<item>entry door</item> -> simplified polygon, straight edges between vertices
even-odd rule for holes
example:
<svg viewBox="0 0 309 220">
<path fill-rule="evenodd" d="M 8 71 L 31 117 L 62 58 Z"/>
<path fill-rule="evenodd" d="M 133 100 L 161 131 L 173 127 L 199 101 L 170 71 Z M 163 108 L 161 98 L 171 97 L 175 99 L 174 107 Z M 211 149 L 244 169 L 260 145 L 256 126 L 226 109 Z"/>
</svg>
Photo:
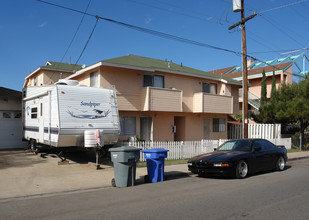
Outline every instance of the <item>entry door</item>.
<svg viewBox="0 0 309 220">
<path fill-rule="evenodd" d="M 152 117 L 141 117 L 140 120 L 140 136 L 141 140 L 149 141 L 153 139 L 152 130 Z"/>
<path fill-rule="evenodd" d="M 39 106 L 38 118 L 39 124 L 39 142 L 44 143 L 44 116 L 43 118 L 44 112 L 44 108 L 43 99 L 40 99 Z"/>
<path fill-rule="evenodd" d="M 176 117 L 178 116 L 174 117 L 174 124 L 175 126 L 173 130 L 174 134 L 174 141 L 184 141 L 185 139 L 185 117 Z"/>
<path fill-rule="evenodd" d="M 203 123 L 203 139 L 205 140 L 209 140 L 210 138 L 211 129 L 210 129 L 211 127 L 210 118 L 204 118 Z"/>
</svg>

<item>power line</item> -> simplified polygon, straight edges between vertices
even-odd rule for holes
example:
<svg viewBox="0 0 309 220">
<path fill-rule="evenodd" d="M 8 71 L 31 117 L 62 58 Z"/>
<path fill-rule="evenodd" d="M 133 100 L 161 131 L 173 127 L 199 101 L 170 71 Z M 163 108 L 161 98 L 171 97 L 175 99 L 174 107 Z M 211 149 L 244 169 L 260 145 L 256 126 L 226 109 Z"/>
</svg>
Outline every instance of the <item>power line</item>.
<svg viewBox="0 0 309 220">
<path fill-rule="evenodd" d="M 88 4 L 81 19 L 79 24 L 75 32 L 75 33 L 72 38 L 70 43 L 69 44 L 69 45 L 64 54 L 60 62 L 61 64 L 71 46 L 80 28 L 85 16 L 87 11 L 88 11 L 89 6 L 91 2 L 91 0 L 89 0 Z"/>
<path fill-rule="evenodd" d="M 62 64 L 64 57 L 65 59 L 65 57 L 73 42 L 77 34 L 84 19 L 85 15 L 85 14 L 87 11 L 91 2 L 91 0 L 89 0 L 88 4 L 85 10 L 81 20 L 75 32 L 75 33 L 72 38 L 70 43 L 65 52 L 61 60 L 55 67 L 56 70 L 59 66 L 61 62 Z M 55 73 L 55 71 L 50 78 L 51 83 L 52 81 L 52 79 Z M 73 68 L 74 71 L 75 65 L 76 67 L 77 62 L 76 62 Z"/>
<path fill-rule="evenodd" d="M 271 11 L 287 7 L 292 6 L 296 4 L 302 3 L 306 1 L 307 0 L 303 0 L 296 2 L 285 5 L 284 5 L 270 9 L 265 10 L 258 13 L 259 14 L 260 14 Z"/>
<path fill-rule="evenodd" d="M 48 2 L 41 0 L 37 0 L 37 1 L 48 4 L 65 9 L 79 13 L 83 13 L 89 16 L 95 17 L 96 18 L 96 22 L 94 27 L 84 48 L 82 53 L 81 53 L 80 57 L 86 48 L 89 41 L 94 31 L 98 21 L 100 19 L 123 26 L 142 32 L 168 39 L 182 42 L 190 44 L 208 48 L 232 53 L 239 56 L 243 54 L 240 52 L 235 51 L 203 43 L 197 41 L 191 40 L 176 36 L 153 30 L 145 28 L 140 27 L 111 19 L 106 18 L 95 15 L 89 13 L 85 13 L 81 11 L 63 6 Z M 272 66 L 275 69 L 280 70 L 280 69 L 273 66 L 264 61 L 260 60 L 257 58 L 247 54 L 247 57 L 260 62 L 268 66 Z M 294 74 L 286 71 L 288 73 L 292 75 Z"/>
<path fill-rule="evenodd" d="M 80 55 L 75 64 L 76 66 L 82 56 L 85 50 L 86 49 L 91 38 L 97 25 L 99 18 L 100 17 L 97 17 L 96 22 L 92 30 L 91 34 L 90 34 L 86 43 Z"/>
<path fill-rule="evenodd" d="M 276 50 L 264 51 L 250 52 L 250 54 L 258 54 L 273 53 L 281 53 L 282 55 L 286 53 L 284 52 L 292 52 L 290 51 L 296 52 L 307 49 L 308 48 L 302 48 L 300 49 L 283 50 Z"/>
<path fill-rule="evenodd" d="M 296 40 L 290 35 L 282 29 L 277 25 L 276 25 L 273 23 L 267 18 L 266 17 L 259 14 L 261 17 L 273 26 L 278 30 L 284 34 L 293 41 L 298 44 L 302 47 L 306 47 L 305 46 Z"/>
<path fill-rule="evenodd" d="M 132 29 L 145 33 L 146 33 L 163 38 L 182 42 L 199 46 L 214 49 L 223 51 L 233 53 L 237 55 L 241 55 L 242 53 L 241 52 L 237 52 L 232 50 L 223 48 L 200 42 L 184 38 L 169 34 L 149 29 L 129 24 L 111 19 L 102 17 L 100 16 L 91 14 L 86 12 L 86 13 L 79 10 L 74 9 L 59 5 L 41 0 L 36 0 L 38 1 L 47 4 L 51 5 L 64 9 L 72 11 L 79 13 L 81 13 L 100 19 L 116 24 Z"/>
<path fill-rule="evenodd" d="M 195 12 L 195 14 L 199 14 L 206 17 L 207 16 L 209 17 L 207 18 L 203 18 L 198 16 L 185 13 L 176 11 L 172 11 L 167 9 L 152 5 L 147 3 L 134 0 L 127 0 L 136 4 L 139 4 L 144 6 L 153 8 L 164 11 L 171 13 L 180 15 L 196 19 L 204 21 L 211 23 L 223 25 L 218 21 L 212 21 L 212 19 L 216 20 L 218 20 L 212 16 L 208 15 L 204 15 L 197 12 Z M 164 4 L 170 5 L 170 6 L 184 10 L 184 8 L 176 6 L 172 4 L 169 4 L 165 2 Z M 163 2 L 159 1 L 157 1 L 161 3 Z M 209 19 L 210 17 L 211 19 Z"/>
</svg>

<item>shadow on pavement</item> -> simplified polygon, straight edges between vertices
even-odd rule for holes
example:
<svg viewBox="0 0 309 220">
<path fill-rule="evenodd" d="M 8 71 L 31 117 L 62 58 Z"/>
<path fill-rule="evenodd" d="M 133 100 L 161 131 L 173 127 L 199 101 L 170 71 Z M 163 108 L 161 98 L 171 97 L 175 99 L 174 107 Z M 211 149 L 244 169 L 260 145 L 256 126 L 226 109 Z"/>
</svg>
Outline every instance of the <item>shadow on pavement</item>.
<svg viewBox="0 0 309 220">
<path fill-rule="evenodd" d="M 177 171 L 171 171 L 167 172 L 164 172 L 164 181 L 168 181 L 178 179 L 190 177 L 189 173 Z M 146 184 L 148 183 L 152 183 L 150 182 L 146 182 L 144 176 L 140 176 L 142 177 L 137 178 L 135 182 L 136 182 L 136 185 Z"/>
<path fill-rule="evenodd" d="M 60 162 L 61 160 L 57 155 L 60 153 L 59 149 L 52 149 L 42 150 L 36 154 L 31 151 L 20 149 L 18 150 L 0 150 L 0 169 L 4 169 L 12 167 L 30 167 L 36 164 L 40 164 L 47 163 L 51 157 L 52 158 Z M 66 159 L 71 163 L 81 164 L 96 163 L 96 156 L 94 151 L 88 150 L 84 151 L 80 150 L 76 150 L 74 151 L 70 151 L 65 153 Z M 112 166 L 112 162 L 108 156 L 103 157 L 99 159 L 98 163 L 101 165 L 105 165 Z"/>
<path fill-rule="evenodd" d="M 4 151 L 0 151 L 0 169 L 6 169 L 12 167 L 29 167 L 34 165 L 35 164 L 39 164 L 46 163 L 46 160 L 35 155 L 31 152 L 28 152 L 24 150 L 6 150 Z"/>
</svg>

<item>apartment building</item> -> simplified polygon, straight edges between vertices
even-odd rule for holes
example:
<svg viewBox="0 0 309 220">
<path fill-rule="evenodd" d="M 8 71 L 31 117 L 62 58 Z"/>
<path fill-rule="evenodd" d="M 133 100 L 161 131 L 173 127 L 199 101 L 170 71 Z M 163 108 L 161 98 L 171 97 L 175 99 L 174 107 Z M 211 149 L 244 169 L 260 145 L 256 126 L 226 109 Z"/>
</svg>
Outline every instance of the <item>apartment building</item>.
<svg viewBox="0 0 309 220">
<path fill-rule="evenodd" d="M 171 62 L 132 55 L 125 56 L 101 61 L 81 69 L 66 78 L 77 80 L 82 84 L 89 86 L 109 88 L 115 86 L 117 96 L 119 112 L 121 120 L 121 133 L 120 140 L 127 141 L 131 136 L 143 140 L 166 141 L 189 141 L 194 140 L 227 138 L 227 124 L 228 116 L 238 112 L 238 93 L 241 83 L 234 80 L 191 68 Z"/>
<path fill-rule="evenodd" d="M 67 77 L 72 74 L 78 70 L 82 69 L 82 67 L 84 66 L 71 64 L 48 61 L 47 61 L 45 65 L 46 66 L 41 66 L 32 72 L 25 78 L 24 87 L 31 86 L 37 86 L 48 85 L 53 84 L 59 80 Z"/>
<path fill-rule="evenodd" d="M 263 71 L 265 71 L 266 80 L 267 98 L 269 102 L 271 95 L 273 71 L 275 73 L 276 87 L 278 89 L 281 83 L 291 84 L 293 81 L 293 63 L 291 62 L 282 63 L 275 65 L 268 65 L 264 67 L 256 67 L 253 63 L 249 61 L 248 64 L 248 82 L 249 86 L 248 91 L 248 101 L 249 109 L 255 110 L 259 110 L 259 102 L 261 95 Z M 233 66 L 235 67 L 230 67 L 217 70 L 211 71 L 210 72 L 219 76 L 222 76 L 242 82 L 243 77 L 242 76 L 242 72 L 239 67 Z M 242 90 L 240 90 L 239 95 L 239 108 L 241 111 L 243 102 L 242 97 Z"/>
</svg>

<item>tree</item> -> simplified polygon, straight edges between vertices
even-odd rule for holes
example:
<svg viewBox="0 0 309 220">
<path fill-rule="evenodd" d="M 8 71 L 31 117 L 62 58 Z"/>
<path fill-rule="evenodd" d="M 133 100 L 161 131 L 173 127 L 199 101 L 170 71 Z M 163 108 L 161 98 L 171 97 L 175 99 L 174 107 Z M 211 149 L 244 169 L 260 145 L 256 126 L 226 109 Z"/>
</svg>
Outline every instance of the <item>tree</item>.
<svg viewBox="0 0 309 220">
<path fill-rule="evenodd" d="M 265 69 L 263 69 L 262 76 L 261 91 L 261 105 L 263 105 L 267 103 L 267 87 L 266 80 Z"/>
<path fill-rule="evenodd" d="M 273 71 L 272 82 L 271 98 L 271 102 L 273 98 L 274 101 L 275 100 L 276 92 L 276 84 L 275 71 Z"/>
<path fill-rule="evenodd" d="M 298 84 L 294 83 L 290 85 L 282 84 L 278 91 L 277 90 L 274 99 L 275 99 L 271 105 L 275 113 L 274 118 L 275 122 L 284 123 L 282 124 L 298 123 L 300 126 L 300 132 L 302 135 L 302 139 L 301 143 L 303 143 L 304 133 L 305 129 L 309 126 L 309 79 L 307 78 Z"/>
</svg>

